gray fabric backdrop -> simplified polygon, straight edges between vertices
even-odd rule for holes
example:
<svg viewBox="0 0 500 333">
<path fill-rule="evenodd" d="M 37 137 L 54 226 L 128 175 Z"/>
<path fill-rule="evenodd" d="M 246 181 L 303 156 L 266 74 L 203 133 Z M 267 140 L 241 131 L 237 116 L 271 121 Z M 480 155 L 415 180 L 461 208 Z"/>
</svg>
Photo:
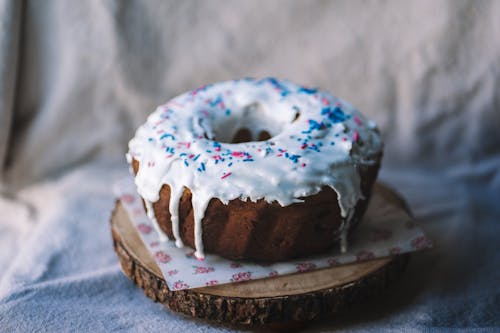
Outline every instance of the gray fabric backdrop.
<svg viewBox="0 0 500 333">
<path fill-rule="evenodd" d="M 184 91 L 209 82 L 249 76 L 275 76 L 326 89 L 351 102 L 379 123 L 387 143 L 382 176 L 406 195 L 419 220 L 437 244 L 436 250 L 419 257 L 384 314 L 370 317 L 368 308 L 360 318 L 345 322 L 344 329 L 451 329 L 496 328 L 499 324 L 500 295 L 498 291 L 500 252 L 496 243 L 499 235 L 500 163 L 500 1 L 262 1 L 67 1 L 63 0 L 33 1 L 0 0 L 0 189 L 0 264 L 7 269 L 0 271 L 0 329 L 27 331 L 44 326 L 46 330 L 153 329 L 192 329 L 192 322 L 169 315 L 170 324 L 160 323 L 166 313 L 146 302 L 120 274 L 109 241 L 106 226 L 95 219 L 106 220 L 113 202 L 110 181 L 126 174 L 123 155 L 128 141 L 155 106 Z M 137 318 L 117 327 L 100 315 L 103 296 L 116 308 L 104 311 L 116 319 L 136 309 L 153 323 Z M 103 256 L 95 262 L 73 260 L 77 252 Z M 76 299 L 84 298 L 87 317 L 72 310 Z M 119 281 L 111 297 L 98 288 L 114 280 Z M 46 316 L 38 310 L 48 305 L 55 310 Z M 213 330 L 203 323 L 195 324 L 201 332 Z M 326 324 L 316 329 L 323 332 L 337 326 Z M 411 296 L 409 303 L 401 304 L 406 296 Z"/>
</svg>

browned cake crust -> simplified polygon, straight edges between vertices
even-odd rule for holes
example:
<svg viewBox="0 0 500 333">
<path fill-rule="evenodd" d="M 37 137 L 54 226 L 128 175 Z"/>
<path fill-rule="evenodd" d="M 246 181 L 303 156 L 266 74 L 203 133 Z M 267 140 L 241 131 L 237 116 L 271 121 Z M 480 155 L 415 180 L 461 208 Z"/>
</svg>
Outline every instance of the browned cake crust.
<svg viewBox="0 0 500 333">
<path fill-rule="evenodd" d="M 241 259 L 263 261 L 279 261 L 306 256 L 326 251 L 339 241 L 342 220 L 336 192 L 329 187 L 324 187 L 319 193 L 305 198 L 303 203 L 296 203 L 283 207 L 277 203 L 268 203 L 262 200 L 255 202 L 234 199 L 226 205 L 214 198 L 210 201 L 202 221 L 204 249 L 206 253 L 214 253 L 230 259 Z M 365 199 L 359 200 L 356 206 L 353 220 L 350 225 L 349 232 L 358 224 L 366 209 L 373 185 L 376 179 L 381 159 L 381 155 L 374 158 L 375 164 L 357 167 L 361 177 L 361 188 Z M 190 189 L 185 189 L 179 204 L 179 230 L 183 243 L 194 248 L 194 223 Z M 160 192 L 160 199 L 153 204 L 155 215 L 161 228 L 170 239 L 174 239 L 169 211 L 170 189 L 169 185 L 163 185 Z M 133 169 L 136 174 L 140 166 L 138 161 L 133 160 Z"/>
</svg>

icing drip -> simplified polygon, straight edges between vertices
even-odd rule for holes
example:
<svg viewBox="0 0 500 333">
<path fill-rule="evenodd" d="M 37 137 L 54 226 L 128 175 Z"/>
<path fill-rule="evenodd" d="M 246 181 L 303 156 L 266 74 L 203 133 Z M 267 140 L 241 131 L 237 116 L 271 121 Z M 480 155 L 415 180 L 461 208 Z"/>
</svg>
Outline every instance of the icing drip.
<svg viewBox="0 0 500 333">
<path fill-rule="evenodd" d="M 202 220 L 204 216 L 205 211 L 211 198 L 207 196 L 193 196 L 192 201 L 193 207 L 197 207 L 194 210 L 194 227 L 195 249 L 196 247 L 195 256 L 198 258 L 204 258 L 204 250 L 202 238 Z"/>
<path fill-rule="evenodd" d="M 357 166 L 373 163 L 373 157 L 382 151 L 382 142 L 373 122 L 368 120 L 348 103 L 325 92 L 307 88 L 285 81 L 270 78 L 261 80 L 247 79 L 208 85 L 176 97 L 158 108 L 138 130 L 129 144 L 128 161 L 137 160 L 140 167 L 135 179 L 139 194 L 145 199 L 148 214 L 163 240 L 165 236 L 159 228 L 151 204 L 158 200 L 161 187 L 165 184 L 171 187 L 170 211 L 173 232 L 177 247 L 183 245 L 180 238 L 178 208 L 184 188 L 191 190 L 194 217 L 196 257 L 203 258 L 202 220 L 208 204 L 213 197 L 226 204 L 235 199 L 256 201 L 262 199 L 271 202 L 275 201 L 283 206 L 303 201 L 299 198 L 318 193 L 323 186 L 329 186 L 336 191 L 341 212 L 344 221 L 341 229 L 341 250 L 347 247 L 347 232 L 356 203 L 362 196 Z M 262 131 L 267 131 L 271 136 L 269 140 L 238 143 L 229 143 L 240 128 L 247 128 L 255 141 Z"/>
<path fill-rule="evenodd" d="M 176 187 L 170 186 L 171 191 L 170 195 L 169 210 L 171 215 L 172 231 L 174 236 L 176 247 L 183 247 L 183 243 L 180 236 L 179 229 L 179 218 L 178 213 L 179 203 L 183 193 L 184 189 L 183 187 Z"/>
<path fill-rule="evenodd" d="M 153 210 L 152 202 L 148 200 L 144 200 L 146 208 L 147 215 L 149 219 L 150 219 L 155 229 L 158 234 L 160 241 L 163 242 L 167 241 L 168 239 L 167 235 L 162 231 L 159 225 Z"/>
</svg>

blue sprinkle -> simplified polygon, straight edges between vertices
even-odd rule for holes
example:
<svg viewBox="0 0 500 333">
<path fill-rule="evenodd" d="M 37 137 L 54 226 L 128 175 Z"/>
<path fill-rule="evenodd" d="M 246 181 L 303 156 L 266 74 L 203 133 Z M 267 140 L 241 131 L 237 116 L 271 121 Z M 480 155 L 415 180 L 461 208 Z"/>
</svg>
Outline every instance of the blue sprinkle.
<svg viewBox="0 0 500 333">
<path fill-rule="evenodd" d="M 315 88 L 310 88 L 302 87 L 297 91 L 300 92 L 308 94 L 313 94 L 317 92 L 319 90 Z"/>
<path fill-rule="evenodd" d="M 154 139 L 150 137 L 151 138 L 148 138 L 149 143 L 150 142 L 154 141 Z"/>
<path fill-rule="evenodd" d="M 168 138 L 172 138 L 170 139 L 175 140 L 175 138 L 172 134 L 167 133 L 163 134 L 160 138 L 160 140 L 161 140 Z"/>
<path fill-rule="evenodd" d="M 200 156 L 200 154 L 196 155 L 193 159 L 193 161 L 196 161 Z"/>
<path fill-rule="evenodd" d="M 302 156 L 300 155 L 291 155 L 289 158 L 292 162 L 297 163 L 299 158 Z"/>
<path fill-rule="evenodd" d="M 244 159 L 243 162 L 250 162 L 255 160 L 251 158 L 246 158 L 248 159 Z"/>
<path fill-rule="evenodd" d="M 228 117 L 231 113 L 231 110 L 230 109 L 226 109 L 225 113 Z"/>
<path fill-rule="evenodd" d="M 209 105 L 213 107 L 220 103 L 221 101 L 222 103 L 222 98 L 219 94 L 216 99 L 210 102 L 209 101 Z"/>
<path fill-rule="evenodd" d="M 231 167 L 233 164 L 233 162 L 230 162 L 228 165 L 228 167 Z"/>
<path fill-rule="evenodd" d="M 187 153 L 182 153 L 178 156 L 182 157 L 187 155 Z"/>
<path fill-rule="evenodd" d="M 332 145 L 335 145 L 335 143 L 336 142 L 332 141 L 331 140 L 330 145 L 334 146 Z"/>
<path fill-rule="evenodd" d="M 184 164 L 186 167 L 189 166 L 189 162 L 188 164 L 187 160 L 184 160 Z"/>
</svg>

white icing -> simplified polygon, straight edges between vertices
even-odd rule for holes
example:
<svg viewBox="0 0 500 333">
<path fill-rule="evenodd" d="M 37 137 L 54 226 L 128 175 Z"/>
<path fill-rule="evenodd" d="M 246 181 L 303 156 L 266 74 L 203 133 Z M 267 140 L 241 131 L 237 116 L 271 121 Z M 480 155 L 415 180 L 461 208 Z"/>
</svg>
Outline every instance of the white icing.
<svg viewBox="0 0 500 333">
<path fill-rule="evenodd" d="M 145 199 L 146 212 L 148 217 L 151 221 L 155 229 L 158 234 L 160 241 L 164 242 L 167 241 L 168 237 L 167 236 L 161 229 L 154 213 L 153 206 L 151 201 Z"/>
<path fill-rule="evenodd" d="M 323 186 L 329 186 L 336 191 L 344 223 L 341 232 L 341 246 L 345 251 L 347 231 L 355 205 L 362 196 L 357 165 L 373 163 L 372 157 L 382 151 L 382 142 L 374 125 L 348 103 L 325 92 L 305 88 L 287 81 L 272 79 L 255 80 L 246 79 L 209 85 L 176 97 L 158 108 L 148 118 L 147 122 L 138 129 L 135 136 L 129 143 L 128 161 L 138 160 L 140 167 L 135 179 L 139 194 L 145 199 L 148 212 L 152 211 L 151 204 L 159 199 L 159 192 L 164 183 L 171 187 L 170 209 L 174 237 L 178 246 L 182 246 L 179 231 L 178 204 L 184 188 L 191 189 L 194 214 L 196 257 L 203 258 L 202 221 L 206 207 L 212 198 L 218 198 L 225 204 L 234 199 L 257 201 L 262 198 L 268 202 L 276 201 L 283 206 L 303 201 L 299 198 L 318 193 Z M 235 144 L 229 143 L 237 131 L 243 127 L 248 129 L 255 139 L 264 129 L 273 136 L 267 141 L 254 141 Z M 153 213 L 151 218 L 156 229 L 162 236 Z"/>
</svg>

